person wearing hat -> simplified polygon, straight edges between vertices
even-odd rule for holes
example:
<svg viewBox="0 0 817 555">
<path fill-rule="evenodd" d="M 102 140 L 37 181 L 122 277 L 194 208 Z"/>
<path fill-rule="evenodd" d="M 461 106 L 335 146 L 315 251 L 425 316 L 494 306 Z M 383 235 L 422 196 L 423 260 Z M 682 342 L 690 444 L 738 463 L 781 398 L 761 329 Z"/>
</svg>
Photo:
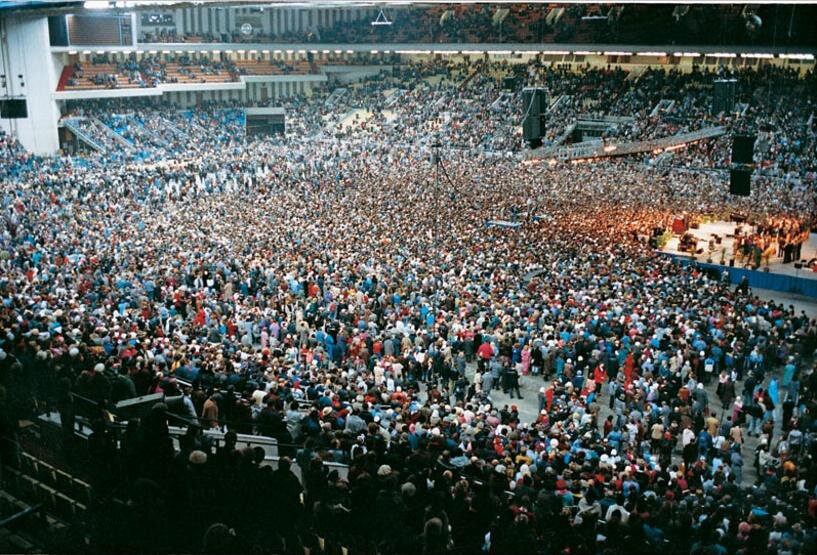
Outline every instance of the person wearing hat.
<svg viewBox="0 0 817 555">
<path fill-rule="evenodd" d="M 98 363 L 93 366 L 92 370 L 85 370 L 79 376 L 75 385 L 75 392 L 84 399 L 80 406 L 83 406 L 87 414 L 96 414 L 105 407 L 111 396 L 111 385 L 109 380 L 105 374 L 105 365 L 102 363 Z"/>
</svg>

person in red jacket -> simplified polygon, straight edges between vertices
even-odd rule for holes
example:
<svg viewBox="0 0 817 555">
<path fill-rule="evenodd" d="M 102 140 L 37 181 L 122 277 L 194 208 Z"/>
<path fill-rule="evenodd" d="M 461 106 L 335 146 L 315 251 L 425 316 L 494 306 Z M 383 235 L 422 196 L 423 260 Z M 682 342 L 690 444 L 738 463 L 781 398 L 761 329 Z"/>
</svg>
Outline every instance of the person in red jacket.
<svg viewBox="0 0 817 555">
<path fill-rule="evenodd" d="M 606 373 L 603 364 L 596 365 L 593 375 L 593 380 L 596 385 L 595 390 L 598 398 L 601 394 L 603 389 L 602 386 L 606 378 Z"/>
<path fill-rule="evenodd" d="M 479 347 L 477 351 L 478 359 L 478 363 L 480 371 L 487 367 L 487 363 L 491 358 L 495 354 L 491 345 L 487 342 L 483 342 Z"/>
</svg>

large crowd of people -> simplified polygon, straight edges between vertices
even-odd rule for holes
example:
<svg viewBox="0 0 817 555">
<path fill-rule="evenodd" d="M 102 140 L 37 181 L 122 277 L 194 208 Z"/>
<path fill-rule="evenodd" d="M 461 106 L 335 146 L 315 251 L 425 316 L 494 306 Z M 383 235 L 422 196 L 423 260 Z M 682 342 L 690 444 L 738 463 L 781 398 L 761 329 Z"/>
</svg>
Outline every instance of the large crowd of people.
<svg viewBox="0 0 817 555">
<path fill-rule="evenodd" d="M 503 110 L 489 107 L 500 95 L 505 65 L 434 62 L 396 68 L 392 74 L 351 87 L 335 107 L 326 107 L 329 91 L 287 101 L 287 135 L 253 140 L 242 135 L 240 110 L 215 105 L 182 111 L 133 104 L 127 125 L 166 131 L 131 138 L 162 155 L 146 164 L 102 152 L 77 165 L 73 160 L 31 156 L 7 135 L 0 138 L 2 225 L 0 229 L 0 396 L 4 440 L 18 439 L 17 420 L 58 411 L 64 430 L 65 457 L 75 457 L 74 421 L 85 419 L 93 426 L 85 471 L 95 491 L 87 532 L 96 548 L 113 551 L 297 552 L 344 547 L 355 553 L 633 553 L 812 553 L 817 539 L 817 476 L 815 428 L 817 322 L 793 307 L 759 298 L 746 286 L 654 254 L 648 240 L 677 214 L 720 214 L 737 209 L 761 220 L 807 230 L 814 222 L 814 151 L 791 150 L 814 142 L 813 127 L 776 127 L 779 120 L 800 121 L 814 96 L 756 110 L 785 140 L 770 138 L 773 165 L 798 180 L 760 175 L 749 198 L 735 198 L 717 175 L 620 159 L 581 164 L 520 161 L 519 98 Z M 638 98 L 617 69 L 570 71 L 530 66 L 529 77 L 576 98 L 555 126 L 586 107 L 640 116 L 656 98 L 676 92 L 680 103 L 702 103 L 672 75 L 644 77 L 668 90 Z M 116 402 L 154 392 L 179 401 L 157 404 L 121 431 L 99 417 Z M 281 458 L 271 468 L 260 451 L 236 449 L 236 434 L 257 434 L 277 439 Z M 98 102 L 84 108 L 112 125 L 122 107 Z M 351 109 L 365 109 L 375 117 L 342 130 L 337 124 Z M 175 449 L 168 424 L 187 428 Z M 218 448 L 204 431 L 227 431 Z M 430 160 L 437 141 L 444 165 Z"/>
</svg>

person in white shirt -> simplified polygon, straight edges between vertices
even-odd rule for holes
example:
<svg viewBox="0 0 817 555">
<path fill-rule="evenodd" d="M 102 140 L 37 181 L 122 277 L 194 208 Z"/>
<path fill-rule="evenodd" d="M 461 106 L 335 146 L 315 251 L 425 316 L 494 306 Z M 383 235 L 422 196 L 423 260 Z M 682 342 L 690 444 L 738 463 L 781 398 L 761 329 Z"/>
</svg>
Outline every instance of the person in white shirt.
<svg viewBox="0 0 817 555">
<path fill-rule="evenodd" d="M 682 446 L 686 446 L 690 443 L 695 439 L 695 434 L 691 427 L 687 427 L 683 430 L 682 437 Z"/>
</svg>

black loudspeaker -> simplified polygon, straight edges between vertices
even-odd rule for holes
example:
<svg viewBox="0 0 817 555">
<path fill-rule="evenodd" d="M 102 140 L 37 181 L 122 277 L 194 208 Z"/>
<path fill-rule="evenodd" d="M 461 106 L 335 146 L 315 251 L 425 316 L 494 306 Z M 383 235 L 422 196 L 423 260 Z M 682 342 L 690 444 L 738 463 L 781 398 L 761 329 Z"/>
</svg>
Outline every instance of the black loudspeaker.
<svg viewBox="0 0 817 555">
<path fill-rule="evenodd" d="M 533 149 L 542 145 L 541 137 L 545 135 L 545 113 L 547 109 L 547 101 L 544 89 L 536 87 L 528 87 L 523 90 L 523 135 L 524 139 Z"/>
<path fill-rule="evenodd" d="M 22 119 L 28 117 L 27 107 L 27 103 L 25 99 L 5 99 L 0 101 L 0 119 Z"/>
<path fill-rule="evenodd" d="M 541 139 L 543 132 L 541 124 L 541 118 L 528 116 L 523 121 L 523 137 L 526 143 L 528 143 L 532 148 L 536 148 L 542 145 L 542 141 Z"/>
<path fill-rule="evenodd" d="M 738 135 L 733 138 L 732 155 L 732 164 L 753 164 L 753 152 L 756 139 L 756 135 Z"/>
<path fill-rule="evenodd" d="M 750 184 L 751 170 L 745 169 L 730 169 L 730 193 L 734 195 L 743 196 L 750 196 Z"/>
<path fill-rule="evenodd" d="M 737 80 L 733 79 L 716 79 L 714 83 L 712 114 L 715 115 L 724 112 L 728 112 L 734 109 Z"/>
</svg>

